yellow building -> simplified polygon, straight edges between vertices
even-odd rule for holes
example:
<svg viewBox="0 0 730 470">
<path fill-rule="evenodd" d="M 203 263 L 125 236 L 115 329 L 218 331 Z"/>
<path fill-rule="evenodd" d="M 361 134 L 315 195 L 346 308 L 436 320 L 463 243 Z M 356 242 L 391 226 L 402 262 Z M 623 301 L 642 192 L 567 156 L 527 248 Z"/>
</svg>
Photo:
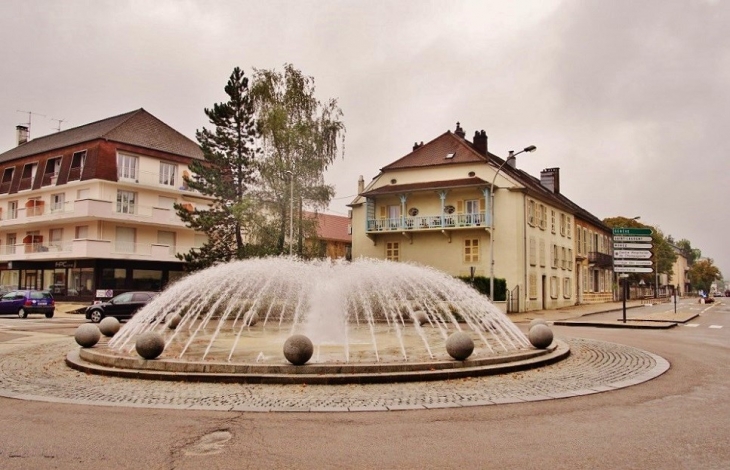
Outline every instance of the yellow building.
<svg viewBox="0 0 730 470">
<path fill-rule="evenodd" d="M 506 310 L 513 311 L 558 308 L 576 303 L 576 281 L 574 247 L 574 205 L 559 193 L 559 170 L 555 168 L 543 170 L 540 180 L 518 169 L 515 158 L 502 159 L 488 151 L 486 132 L 476 132 L 472 143 L 465 139 L 465 134 L 457 122 L 456 132 L 448 131 L 428 143 L 414 144 L 413 151 L 381 169 L 378 175 L 366 186 L 361 176 L 357 196 L 350 205 L 352 212 L 353 256 L 415 262 L 431 266 L 455 276 L 490 276 L 489 262 L 492 258 L 495 278 L 505 278 L 510 296 Z M 493 212 L 489 200 L 494 200 Z"/>
<path fill-rule="evenodd" d="M 689 277 L 689 264 L 687 259 L 678 247 L 671 245 L 677 257 L 673 265 L 672 270 L 673 274 L 669 277 L 668 285 L 678 290 L 679 295 L 683 295 L 689 292 L 691 287 Z"/>
</svg>

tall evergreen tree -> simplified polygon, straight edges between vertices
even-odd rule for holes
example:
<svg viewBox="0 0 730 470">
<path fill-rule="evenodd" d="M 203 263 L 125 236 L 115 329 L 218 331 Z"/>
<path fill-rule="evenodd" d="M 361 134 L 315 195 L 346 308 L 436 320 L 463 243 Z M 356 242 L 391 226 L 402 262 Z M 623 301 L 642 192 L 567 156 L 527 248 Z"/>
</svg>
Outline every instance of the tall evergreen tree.
<svg viewBox="0 0 730 470">
<path fill-rule="evenodd" d="M 338 153 L 338 143 L 344 145 L 345 127 L 341 119 L 342 113 L 335 98 L 322 103 L 315 96 L 314 77 L 307 76 L 290 64 L 286 64 L 283 72 L 272 70 L 255 70 L 251 93 L 255 103 L 256 115 L 262 139 L 263 156 L 259 163 L 261 183 L 258 188 L 258 197 L 274 217 L 270 221 L 269 233 L 277 233 L 275 251 L 282 253 L 288 252 L 284 242 L 289 235 L 289 224 L 293 221 L 294 239 L 298 241 L 297 253 L 302 256 L 304 248 L 303 239 L 310 237 L 316 230 L 316 221 L 303 216 L 303 209 L 316 210 L 326 208 L 334 194 L 334 188 L 324 183 L 324 172 L 334 161 Z M 293 207 L 296 211 L 293 217 L 290 213 Z"/>
<path fill-rule="evenodd" d="M 248 79 L 240 68 L 235 67 L 224 89 L 229 98 L 227 102 L 215 103 L 212 108 L 203 110 L 215 130 L 204 128 L 195 133 L 204 157 L 204 161 L 194 160 L 190 165 L 192 176 L 184 178 L 190 189 L 214 198 L 208 209 L 188 211 L 182 204 L 176 204 L 175 208 L 182 221 L 189 227 L 208 236 L 208 240 L 204 246 L 179 256 L 188 263 L 189 270 L 201 269 L 219 262 L 245 258 L 258 253 L 253 230 L 258 220 L 255 215 L 256 205 L 249 199 L 248 188 L 256 182 L 255 157 L 259 150 L 256 146 L 257 131 L 252 100 L 249 92 Z"/>
</svg>

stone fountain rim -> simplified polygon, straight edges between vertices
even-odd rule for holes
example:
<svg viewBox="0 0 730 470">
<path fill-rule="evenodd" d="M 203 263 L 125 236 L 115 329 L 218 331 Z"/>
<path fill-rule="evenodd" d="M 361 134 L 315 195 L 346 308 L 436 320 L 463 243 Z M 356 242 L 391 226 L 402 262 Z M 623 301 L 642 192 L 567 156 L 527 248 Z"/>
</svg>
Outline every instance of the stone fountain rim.
<svg viewBox="0 0 730 470">
<path fill-rule="evenodd" d="M 92 348 L 80 348 L 70 351 L 66 358 L 66 364 L 73 369 L 93 374 L 142 379 L 202 382 L 277 384 L 359 384 L 442 380 L 500 374 L 530 369 L 555 363 L 568 357 L 571 353 L 568 344 L 560 340 L 556 340 L 545 350 L 532 349 L 507 355 L 473 359 L 408 363 L 315 363 L 302 365 L 210 362 L 164 359 L 146 360 L 140 357 L 126 357 L 108 353 L 105 345 L 98 345 Z"/>
</svg>

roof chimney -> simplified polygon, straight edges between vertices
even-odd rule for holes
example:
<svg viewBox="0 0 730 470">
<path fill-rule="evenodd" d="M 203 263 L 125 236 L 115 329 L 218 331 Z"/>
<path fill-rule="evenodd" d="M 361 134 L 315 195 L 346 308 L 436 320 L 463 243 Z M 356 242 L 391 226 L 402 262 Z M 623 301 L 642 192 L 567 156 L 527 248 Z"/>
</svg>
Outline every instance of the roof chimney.
<svg viewBox="0 0 730 470">
<path fill-rule="evenodd" d="M 418 142 L 414 142 L 413 149 L 413 151 L 417 150 L 419 147 L 419 146 Z"/>
<path fill-rule="evenodd" d="M 17 127 L 16 125 L 17 145 L 19 146 L 27 142 L 28 140 L 29 134 L 29 130 L 28 126 L 22 125 L 18 125 Z"/>
<path fill-rule="evenodd" d="M 480 130 L 482 132 L 476 131 L 473 140 L 473 144 L 476 150 L 482 155 L 486 156 L 488 152 L 487 143 L 487 136 L 484 130 Z"/>
<path fill-rule="evenodd" d="M 559 168 L 549 168 L 541 171 L 540 177 L 540 181 L 543 186 L 552 192 L 558 194 L 560 193 L 559 174 Z"/>
<path fill-rule="evenodd" d="M 456 129 L 454 133 L 458 136 L 462 138 L 465 138 L 465 133 L 461 127 L 459 122 L 457 122 L 456 125 Z"/>
<path fill-rule="evenodd" d="M 362 175 L 360 175 L 358 181 L 358 195 L 364 192 L 364 179 Z"/>
</svg>

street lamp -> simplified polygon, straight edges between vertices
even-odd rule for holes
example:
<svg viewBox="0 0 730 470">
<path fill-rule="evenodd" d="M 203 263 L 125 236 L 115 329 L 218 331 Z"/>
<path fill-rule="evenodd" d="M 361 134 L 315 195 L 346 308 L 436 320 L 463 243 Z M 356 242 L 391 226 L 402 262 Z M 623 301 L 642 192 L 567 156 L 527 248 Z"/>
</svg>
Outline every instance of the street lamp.
<svg viewBox="0 0 730 470">
<path fill-rule="evenodd" d="M 286 170 L 285 173 L 289 175 L 290 183 L 290 212 L 289 223 L 290 227 L 289 234 L 289 253 L 291 257 L 293 254 L 293 172 L 290 170 Z"/>
<path fill-rule="evenodd" d="M 499 166 L 497 171 L 494 176 L 489 190 L 490 204 L 490 282 L 490 289 L 489 294 L 492 301 L 494 301 L 494 186 L 498 175 L 504 166 L 509 160 L 514 158 L 521 153 L 528 152 L 534 152 L 537 146 L 531 145 L 516 153 L 510 149 L 508 158 Z"/>
</svg>

